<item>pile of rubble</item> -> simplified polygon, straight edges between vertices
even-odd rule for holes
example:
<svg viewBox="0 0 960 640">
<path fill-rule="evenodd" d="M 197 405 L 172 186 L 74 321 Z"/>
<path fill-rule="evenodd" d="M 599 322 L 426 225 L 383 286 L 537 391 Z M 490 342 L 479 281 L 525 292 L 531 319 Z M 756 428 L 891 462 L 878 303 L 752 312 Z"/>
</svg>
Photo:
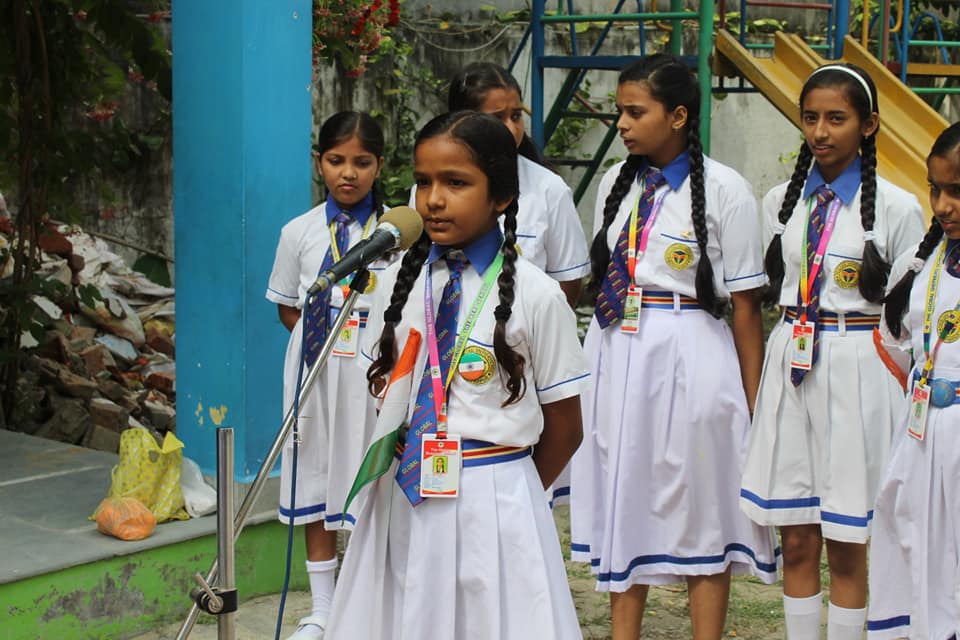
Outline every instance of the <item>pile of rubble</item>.
<svg viewBox="0 0 960 640">
<path fill-rule="evenodd" d="M 101 450 L 117 452 L 122 431 L 132 426 L 145 426 L 160 435 L 175 429 L 175 358 L 174 289 L 157 285 L 133 270 L 102 241 L 74 227 L 50 226 L 39 236 L 43 260 L 38 274 L 46 280 L 56 280 L 64 284 L 64 292 L 78 291 L 77 287 L 93 285 L 101 298 L 89 306 L 70 293 L 55 300 L 38 295 L 33 298 L 38 311 L 33 321 L 43 326 L 42 339 L 36 339 L 37 332 L 23 332 L 21 348 L 26 354 L 23 372 L 17 386 L 15 408 L 9 429 Z"/>
</svg>

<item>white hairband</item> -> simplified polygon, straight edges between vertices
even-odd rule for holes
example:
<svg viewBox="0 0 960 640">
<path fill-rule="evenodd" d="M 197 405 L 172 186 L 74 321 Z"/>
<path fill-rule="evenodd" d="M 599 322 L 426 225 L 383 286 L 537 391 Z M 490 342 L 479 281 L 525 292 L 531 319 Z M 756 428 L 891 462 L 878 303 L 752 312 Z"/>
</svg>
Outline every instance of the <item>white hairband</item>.
<svg viewBox="0 0 960 640">
<path fill-rule="evenodd" d="M 843 72 L 856 79 L 863 88 L 867 96 L 871 114 L 874 110 L 873 97 L 869 86 L 866 80 L 859 73 L 848 67 L 841 65 L 827 65 L 819 68 L 812 72 L 808 78 L 808 80 L 820 72 L 828 70 L 834 70 Z"/>
<path fill-rule="evenodd" d="M 910 262 L 908 268 L 911 271 L 918 273 L 923 269 L 925 262 L 923 259 L 914 257 Z"/>
</svg>

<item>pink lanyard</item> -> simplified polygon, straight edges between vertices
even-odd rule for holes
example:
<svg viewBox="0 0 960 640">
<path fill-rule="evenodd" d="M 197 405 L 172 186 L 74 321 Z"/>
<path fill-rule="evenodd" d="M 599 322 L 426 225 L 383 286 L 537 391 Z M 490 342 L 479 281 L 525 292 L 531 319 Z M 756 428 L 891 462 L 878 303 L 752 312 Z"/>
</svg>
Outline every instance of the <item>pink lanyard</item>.
<svg viewBox="0 0 960 640">
<path fill-rule="evenodd" d="M 808 267 L 809 261 L 807 250 L 807 231 L 805 230 L 802 246 L 801 257 L 800 289 L 802 305 L 801 316 L 801 322 L 807 322 L 807 308 L 810 303 L 813 287 L 820 270 L 828 243 L 834 229 L 840 208 L 842 204 L 839 198 L 835 196 L 828 213 L 815 254 L 812 267 Z M 812 207 L 808 212 L 806 227 L 809 227 L 809 218 Z"/>
<path fill-rule="evenodd" d="M 628 235 L 627 262 L 627 269 L 630 276 L 630 282 L 634 284 L 636 275 L 636 266 L 639 258 L 644 255 L 653 225 L 658 215 L 664 199 L 669 190 L 663 192 L 657 199 L 644 224 L 638 248 L 637 243 L 637 225 L 640 200 L 645 189 L 644 185 L 631 211 Z"/>
</svg>

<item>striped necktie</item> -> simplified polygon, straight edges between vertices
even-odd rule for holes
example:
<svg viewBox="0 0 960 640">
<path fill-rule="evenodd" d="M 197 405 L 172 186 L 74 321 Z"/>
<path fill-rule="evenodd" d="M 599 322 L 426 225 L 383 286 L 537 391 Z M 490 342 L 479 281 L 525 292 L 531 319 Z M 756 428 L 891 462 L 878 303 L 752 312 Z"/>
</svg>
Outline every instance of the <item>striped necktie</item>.
<svg viewBox="0 0 960 640">
<path fill-rule="evenodd" d="M 620 234 L 614 250 L 611 255 L 610 262 L 596 302 L 595 314 L 602 329 L 622 318 L 626 292 L 632 276 L 627 269 L 627 256 L 630 219 L 629 216 Z M 649 167 L 646 172 L 644 180 L 645 188 L 640 198 L 637 222 L 638 233 L 642 230 L 652 210 L 656 189 L 666 182 L 664 175 L 657 168 Z"/>
<path fill-rule="evenodd" d="M 314 363 L 320 352 L 329 332 L 330 317 L 331 289 L 328 289 L 312 296 L 308 299 L 304 319 L 304 337 L 305 351 L 304 356 L 308 367 Z M 339 255 L 344 255 L 348 249 L 349 239 L 349 228 L 352 218 L 347 213 L 339 212 L 334 219 L 336 223 L 334 235 Z M 318 275 L 333 266 L 333 252 L 329 246 L 319 269 Z"/>
<path fill-rule="evenodd" d="M 401 459 L 397 469 L 396 480 L 412 505 L 416 506 L 424 500 L 420 495 L 420 454 L 422 436 L 427 433 L 435 433 L 437 421 L 429 359 L 428 359 L 422 376 Z M 457 335 L 457 318 L 462 294 L 461 275 L 467 263 L 457 260 L 445 259 L 451 274 L 443 290 L 436 317 L 436 333 L 442 381 L 446 381 L 450 366 Z"/>
<path fill-rule="evenodd" d="M 815 192 L 816 204 L 810 214 L 807 229 L 807 243 L 806 250 L 808 262 L 807 268 L 809 273 L 812 268 L 817 248 L 821 238 L 825 223 L 828 206 L 835 196 L 834 192 L 822 184 Z M 820 331 L 817 326 L 819 313 L 819 297 L 823 276 L 822 267 L 818 272 L 812 284 L 809 304 L 806 309 L 807 320 L 814 324 L 814 338 L 811 365 L 815 364 L 818 356 L 820 340 Z M 791 381 L 794 386 L 799 386 L 808 370 L 791 368 Z M 803 306 L 802 293 L 798 290 L 798 315 L 803 312 Z"/>
</svg>

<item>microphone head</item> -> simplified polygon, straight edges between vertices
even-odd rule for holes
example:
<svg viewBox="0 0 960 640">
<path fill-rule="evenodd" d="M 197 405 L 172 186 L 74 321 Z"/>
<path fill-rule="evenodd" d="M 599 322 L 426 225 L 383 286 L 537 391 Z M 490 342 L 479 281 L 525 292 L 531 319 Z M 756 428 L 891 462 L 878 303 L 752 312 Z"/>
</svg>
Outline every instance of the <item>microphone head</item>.
<svg viewBox="0 0 960 640">
<path fill-rule="evenodd" d="M 423 222 L 419 213 L 414 209 L 408 206 L 399 206 L 389 210 L 380 219 L 380 224 L 388 223 L 395 227 L 400 234 L 399 247 L 405 250 L 414 244 L 421 235 L 423 231 Z"/>
</svg>

